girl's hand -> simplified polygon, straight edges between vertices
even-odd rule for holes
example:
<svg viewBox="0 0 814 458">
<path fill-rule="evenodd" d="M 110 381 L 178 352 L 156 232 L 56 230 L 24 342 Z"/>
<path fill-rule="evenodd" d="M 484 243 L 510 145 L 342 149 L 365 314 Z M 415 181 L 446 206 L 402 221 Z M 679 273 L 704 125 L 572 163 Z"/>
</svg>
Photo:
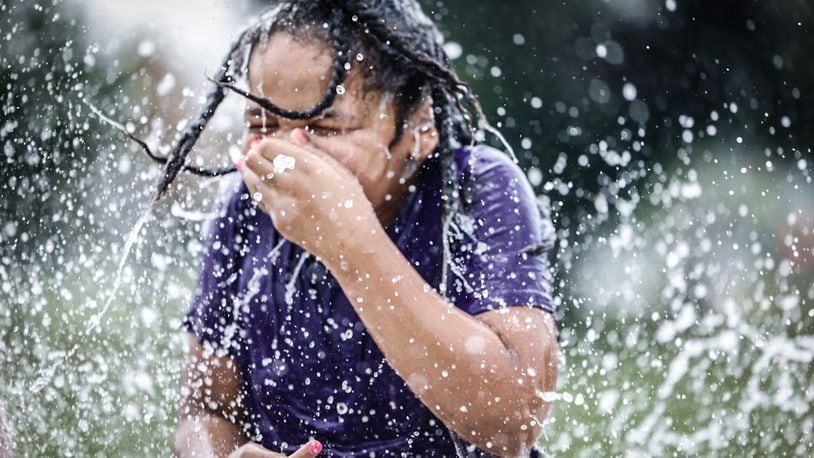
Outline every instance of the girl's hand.
<svg viewBox="0 0 814 458">
<path fill-rule="evenodd" d="M 294 453 L 287 457 L 284 454 L 273 452 L 256 443 L 250 442 L 242 446 L 230 454 L 228 458 L 316 458 L 322 449 L 322 443 L 312 440 L 302 446 Z"/>
<path fill-rule="evenodd" d="M 374 210 L 361 185 L 351 172 L 331 156 L 312 144 L 303 129 L 296 129 L 291 132 L 289 140 L 267 137 L 255 144 L 237 165 L 249 189 L 263 211 L 270 215 L 275 227 L 285 238 L 327 262 L 339 261 L 345 250 L 357 244 L 367 235 L 381 227 Z"/>
</svg>

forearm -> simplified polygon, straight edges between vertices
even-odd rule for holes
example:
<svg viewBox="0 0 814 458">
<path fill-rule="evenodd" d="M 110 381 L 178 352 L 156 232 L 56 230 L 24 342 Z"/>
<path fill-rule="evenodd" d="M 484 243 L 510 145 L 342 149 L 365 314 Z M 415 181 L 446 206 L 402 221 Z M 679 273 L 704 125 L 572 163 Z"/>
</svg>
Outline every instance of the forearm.
<svg viewBox="0 0 814 458">
<path fill-rule="evenodd" d="M 477 444 L 485 444 L 494 435 L 513 435 L 520 430 L 532 435 L 532 427 L 523 428 L 535 414 L 538 405 L 531 398 L 535 397 L 533 385 L 515 354 L 490 327 L 449 303 L 429 286 L 395 247 L 383 231 L 378 231 L 366 238 L 364 247 L 348 247 L 344 261 L 329 267 L 390 364 L 425 404 L 450 427 Z"/>
<path fill-rule="evenodd" d="M 225 457 L 235 450 L 247 440 L 236 426 L 228 420 L 213 413 L 204 412 L 197 415 L 191 415 L 180 418 L 176 426 L 174 445 L 174 455 L 180 457 Z"/>
</svg>

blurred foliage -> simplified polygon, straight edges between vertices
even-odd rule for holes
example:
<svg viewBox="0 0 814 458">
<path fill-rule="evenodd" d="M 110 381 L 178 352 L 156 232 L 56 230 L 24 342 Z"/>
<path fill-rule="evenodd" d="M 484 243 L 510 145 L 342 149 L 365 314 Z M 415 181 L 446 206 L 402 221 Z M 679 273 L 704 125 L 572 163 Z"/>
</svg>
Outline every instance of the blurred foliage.
<svg viewBox="0 0 814 458">
<path fill-rule="evenodd" d="M 766 155 L 781 167 L 794 168 L 799 159 L 811 156 L 814 132 L 805 127 L 814 123 L 814 111 L 805 101 L 814 91 L 814 65 L 807 52 L 814 47 L 812 4 L 799 0 L 782 3 L 732 0 L 710 3 L 702 0 L 672 1 L 624 0 L 585 2 L 472 2 L 453 1 L 425 2 L 450 39 L 462 43 L 463 55 L 454 63 L 473 85 L 492 121 L 499 121 L 504 134 L 519 151 L 522 165 L 543 171 L 538 189 L 548 195 L 557 223 L 559 239 L 571 242 L 559 254 L 560 276 L 567 276 L 584 245 L 589 250 L 597 235 L 612 231 L 623 219 L 635 224 L 643 212 L 627 217 L 613 210 L 613 203 L 647 201 L 645 190 L 667 170 L 682 173 L 706 165 L 739 168 Z M 611 204 L 611 212 L 597 212 L 594 204 L 599 194 Z M 563 297 L 573 297 L 572 282 L 562 282 Z M 567 303 L 560 310 L 568 323 L 574 310 Z"/>
</svg>

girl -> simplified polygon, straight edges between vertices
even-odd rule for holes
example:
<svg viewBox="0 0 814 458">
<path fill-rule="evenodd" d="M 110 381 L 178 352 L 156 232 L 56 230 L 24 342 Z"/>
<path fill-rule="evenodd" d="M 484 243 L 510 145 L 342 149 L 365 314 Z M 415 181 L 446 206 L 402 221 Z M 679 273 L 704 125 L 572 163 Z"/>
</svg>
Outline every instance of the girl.
<svg viewBox="0 0 814 458">
<path fill-rule="evenodd" d="M 556 348 L 549 268 L 545 255 L 552 242 L 525 176 L 504 153 L 472 142 L 471 112 L 481 115 L 477 101 L 449 66 L 438 31 L 413 0 L 367 1 L 285 1 L 242 34 L 226 60 L 208 104 L 182 140 L 188 151 L 227 90 L 247 98 L 243 154 L 235 163 L 241 177 L 211 228 L 198 289 L 184 324 L 190 335 L 174 450 L 180 456 L 347 456 L 530 456 L 541 432 L 556 378 Z"/>
</svg>

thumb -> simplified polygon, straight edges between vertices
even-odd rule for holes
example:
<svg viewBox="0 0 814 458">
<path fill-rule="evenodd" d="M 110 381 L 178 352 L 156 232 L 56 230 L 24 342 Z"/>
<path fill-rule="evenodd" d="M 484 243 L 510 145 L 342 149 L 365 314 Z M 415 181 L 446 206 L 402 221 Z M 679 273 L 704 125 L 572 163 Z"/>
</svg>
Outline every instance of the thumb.
<svg viewBox="0 0 814 458">
<path fill-rule="evenodd" d="M 301 446 L 298 450 L 289 456 L 289 458 L 313 458 L 317 457 L 322 450 L 324 446 L 318 441 L 312 439 L 305 444 Z"/>
</svg>

